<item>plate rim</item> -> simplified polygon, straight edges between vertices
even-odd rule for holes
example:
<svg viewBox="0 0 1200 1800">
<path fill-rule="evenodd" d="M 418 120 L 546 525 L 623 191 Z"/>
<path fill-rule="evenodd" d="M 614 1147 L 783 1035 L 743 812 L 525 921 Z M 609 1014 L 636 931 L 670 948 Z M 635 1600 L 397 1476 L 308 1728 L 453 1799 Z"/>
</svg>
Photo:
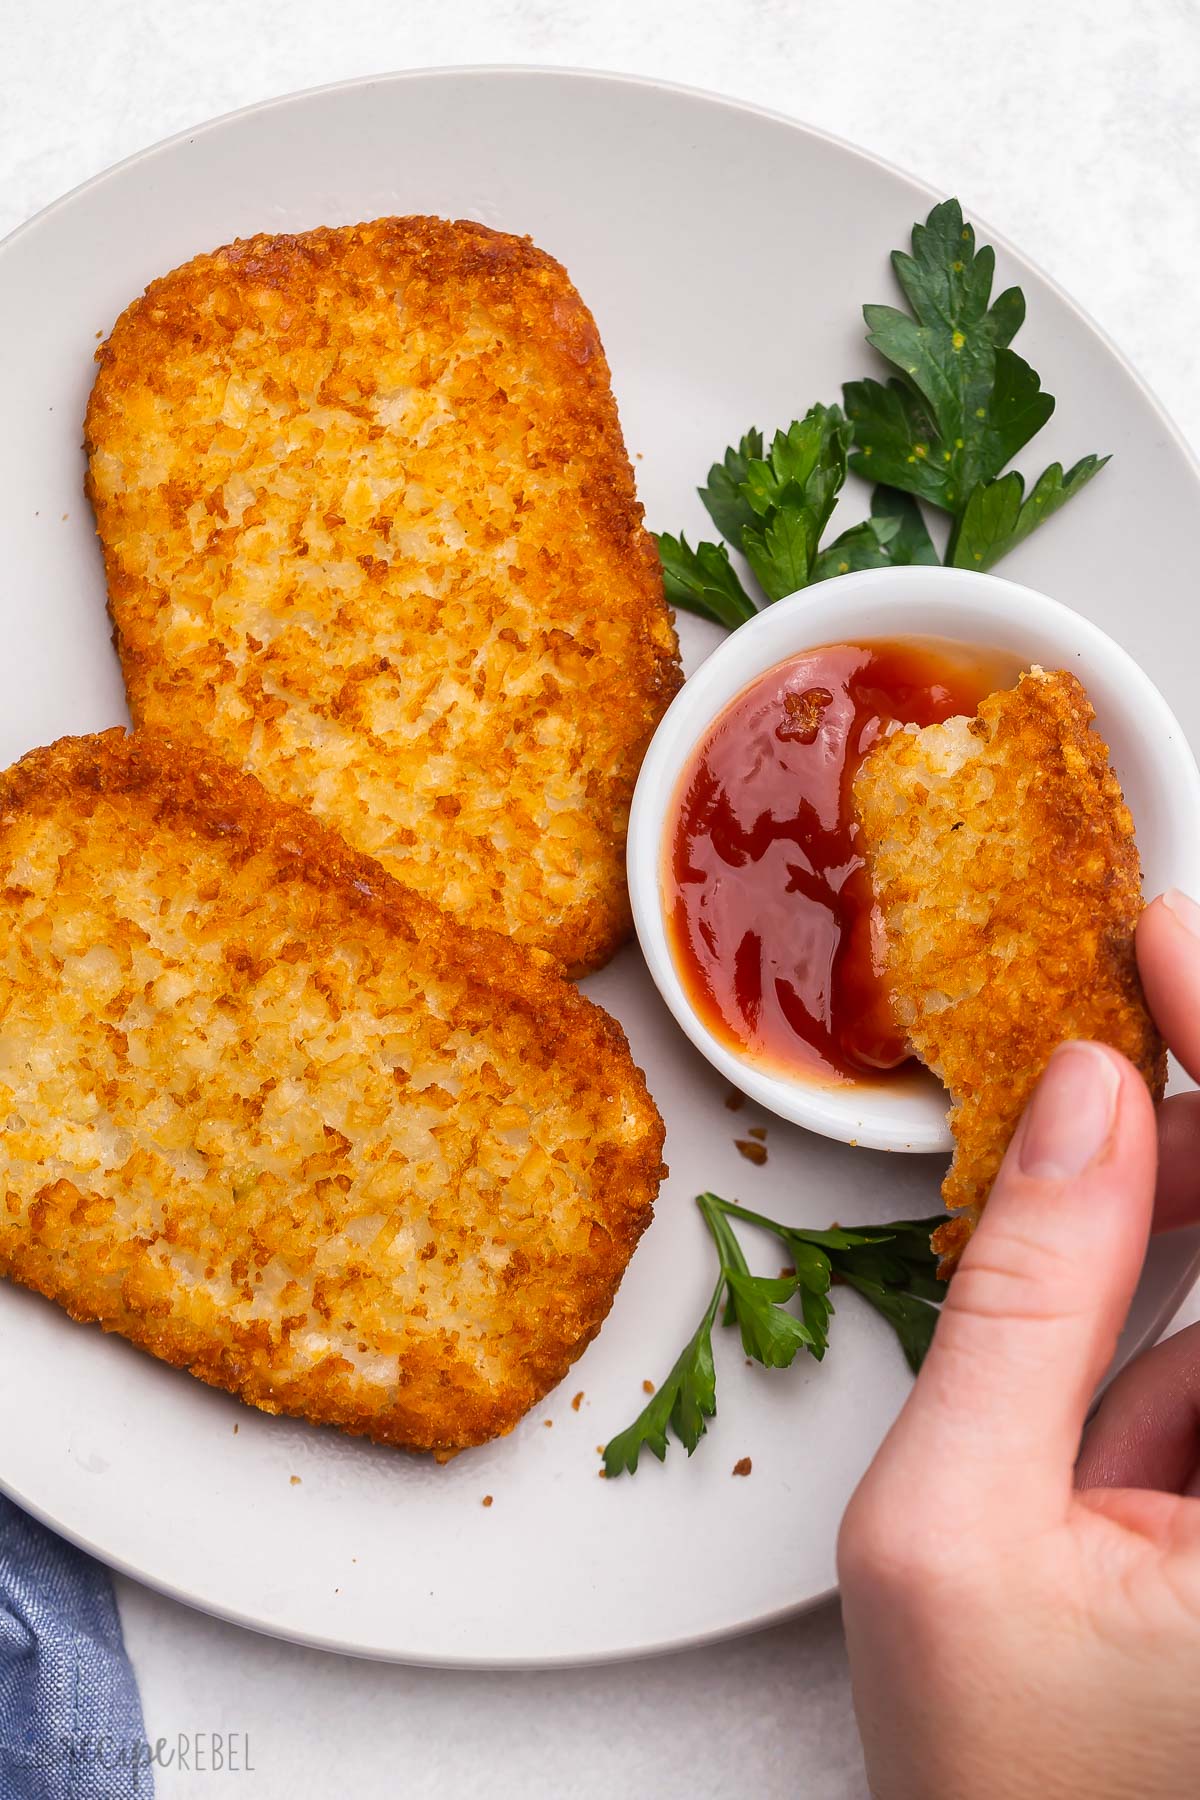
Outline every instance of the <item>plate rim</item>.
<svg viewBox="0 0 1200 1800">
<path fill-rule="evenodd" d="M 876 152 L 792 114 L 733 95 L 656 76 L 571 65 L 504 62 L 444 64 L 371 73 L 287 91 L 236 107 L 159 138 L 83 179 L 0 237 L 0 271 L 5 254 L 66 207 L 153 157 L 246 118 L 334 94 L 363 89 L 467 78 L 483 80 L 532 77 L 539 81 L 641 89 L 683 97 L 784 126 L 896 178 L 934 202 L 949 197 L 930 182 Z M 618 1665 L 698 1649 L 778 1626 L 837 1599 L 837 1584 L 798 1600 L 706 1630 L 642 1644 L 632 1649 L 567 1652 L 544 1657 L 520 1658 L 374 1649 L 326 1634 L 275 1626 L 145 1571 L 98 1545 L 85 1531 L 66 1526 L 9 1480 L 0 1466 L 0 1491 L 41 1523 L 122 1577 L 200 1612 L 268 1638 L 370 1661 L 462 1672 L 546 1671 Z M 1200 487 L 1200 458 L 1153 387 L 1095 317 L 1038 262 L 971 208 L 971 218 L 982 235 L 1044 283 L 1076 321 L 1099 342 L 1151 409 L 1170 442 Z M 1190 1252 L 1173 1283 L 1171 1298 L 1152 1322 L 1131 1341 L 1127 1362 L 1165 1333 L 1200 1276 L 1200 1231 L 1195 1231 Z"/>
<path fill-rule="evenodd" d="M 502 63 L 434 64 L 411 69 L 393 69 L 285 91 L 206 118 L 159 138 L 78 182 L 0 237 L 0 254 L 78 197 L 150 157 L 250 115 L 264 113 L 323 95 L 394 84 L 456 78 L 528 77 L 643 88 L 698 100 L 780 124 L 832 146 L 921 190 L 933 203 L 949 197 L 934 184 L 896 162 L 845 137 L 787 112 L 713 89 L 656 76 L 570 64 Z M 1156 390 L 1100 322 L 1040 262 L 1017 247 L 1007 234 L 991 226 L 986 217 L 971 207 L 971 221 L 999 247 L 1034 272 L 1094 335 L 1150 402 L 1196 478 L 1200 482 L 1200 451 L 1194 449 Z"/>
</svg>

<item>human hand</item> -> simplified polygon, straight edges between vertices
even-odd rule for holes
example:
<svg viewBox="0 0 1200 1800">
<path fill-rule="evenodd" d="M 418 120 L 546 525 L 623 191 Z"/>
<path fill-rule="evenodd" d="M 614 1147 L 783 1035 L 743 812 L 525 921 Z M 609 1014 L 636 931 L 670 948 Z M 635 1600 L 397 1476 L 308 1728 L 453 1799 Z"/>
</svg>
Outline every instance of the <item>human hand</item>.
<svg viewBox="0 0 1200 1800">
<path fill-rule="evenodd" d="M 1200 1372 L 1193 1370 L 1184 1398 L 1164 1399 L 1154 1362 L 1176 1381 L 1189 1350 L 1155 1351 L 1116 1383 L 1083 1448 L 1078 1488 L 1073 1479 L 1083 1421 L 1130 1304 L 1155 1209 L 1156 1115 L 1141 1076 L 1111 1049 L 1074 1043 L 1056 1052 L 1018 1128 L 980 1225 L 964 1253 L 918 1384 L 847 1509 L 838 1554 L 855 1698 L 873 1792 L 882 1800 L 1190 1800 L 1200 1792 L 1200 1499 L 1192 1498 Z M 1151 1009 L 1180 1060 L 1200 1078 L 1200 909 L 1174 896 L 1149 908 L 1139 929 L 1139 959 Z M 1163 1152 L 1157 1222 L 1168 1228 L 1200 1212 L 1200 1104 L 1189 1095 L 1162 1108 Z M 1135 1423 L 1153 1394 L 1154 1431 Z"/>
<path fill-rule="evenodd" d="M 1135 1360 L 1112 1384 L 1086 1432 L 1076 1471 L 1076 1486 L 1142 1488 L 1200 1496 L 1200 1325 L 1195 1325 L 1162 1342 Z M 1200 950 L 1179 942 L 1179 925 L 1157 902 L 1145 913 L 1138 939 L 1139 964 L 1150 1007 L 1163 1033 L 1195 1080 L 1200 1080 L 1200 983 L 1194 966 Z M 1160 1162 L 1154 1224 L 1157 1231 L 1200 1219 L 1200 1092 L 1169 1098 L 1160 1109 L 1158 1124 Z M 1200 1794 L 1200 1770 L 1193 1786 Z M 1200 935 L 1200 914 L 1193 927 Z"/>
</svg>

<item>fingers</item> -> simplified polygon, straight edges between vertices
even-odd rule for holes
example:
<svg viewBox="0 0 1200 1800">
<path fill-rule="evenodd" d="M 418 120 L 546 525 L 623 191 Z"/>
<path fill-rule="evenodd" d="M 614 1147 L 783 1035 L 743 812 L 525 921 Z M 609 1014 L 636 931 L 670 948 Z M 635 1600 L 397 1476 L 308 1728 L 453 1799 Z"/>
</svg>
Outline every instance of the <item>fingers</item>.
<svg viewBox="0 0 1200 1800">
<path fill-rule="evenodd" d="M 1150 1009 L 1168 1044 L 1193 1079 L 1200 1081 L 1200 905 L 1173 889 L 1149 904 L 1138 924 L 1136 940 L 1139 970 Z M 1200 1222 L 1200 1094 L 1174 1096 L 1160 1108 L 1160 1170 L 1154 1222 L 1156 1232 Z"/>
<path fill-rule="evenodd" d="M 1152 1348 L 1130 1364 L 1112 1384 L 1085 1435 L 1076 1470 L 1076 1486 L 1149 1489 L 1175 1494 L 1200 1492 L 1200 1325 L 1193 1325 Z"/>
<path fill-rule="evenodd" d="M 1162 1103 L 1158 1114 L 1159 1168 L 1153 1225 L 1155 1233 L 1200 1224 L 1200 1092 L 1173 1096 Z"/>
<path fill-rule="evenodd" d="M 1138 966 L 1150 1011 L 1167 1043 L 1194 1081 L 1200 1081 L 1200 904 L 1174 889 L 1169 891 L 1148 905 L 1138 924 L 1136 936 Z"/>
<path fill-rule="evenodd" d="M 1056 1051 L 1019 1126 L 982 1217 L 950 1287 L 935 1338 L 913 1393 L 867 1480 L 931 1487 L 943 1516 L 967 1517 L 1002 1494 L 1013 1531 L 1029 1530 L 1035 1515 L 1060 1518 L 1070 1499 L 1072 1472 L 1087 1406 L 1111 1355 L 1140 1270 L 1151 1218 L 1156 1162 L 1155 1115 L 1144 1081 L 1123 1057 L 1101 1045 L 1070 1043 Z"/>
</svg>

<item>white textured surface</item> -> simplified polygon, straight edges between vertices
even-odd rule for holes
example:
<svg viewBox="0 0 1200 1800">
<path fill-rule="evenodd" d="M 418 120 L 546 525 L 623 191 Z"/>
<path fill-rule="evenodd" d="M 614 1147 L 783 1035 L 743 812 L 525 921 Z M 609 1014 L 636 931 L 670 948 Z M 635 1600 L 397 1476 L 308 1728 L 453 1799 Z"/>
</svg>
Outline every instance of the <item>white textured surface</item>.
<svg viewBox="0 0 1200 1800">
<path fill-rule="evenodd" d="M 968 210 L 1003 231 L 1073 292 L 1132 357 L 1194 443 L 1200 441 L 1200 360 L 1195 345 L 1192 286 L 1200 260 L 1200 216 L 1193 202 L 1200 170 L 1200 19 L 1187 0 L 1143 0 L 1137 10 L 1017 0 L 985 17 L 981 9 L 916 13 L 889 0 L 845 0 L 836 8 L 798 0 L 732 0 L 718 12 L 673 0 L 511 0 L 402 4 L 400 0 L 257 0 L 175 0 L 169 5 L 10 0 L 0 15 L 0 233 L 110 162 L 201 118 L 290 89 L 379 70 L 460 62 L 525 61 L 624 69 L 723 90 L 778 108 L 864 144 L 962 199 Z M 593 1797 L 622 1788 L 667 1799 L 737 1793 L 839 1800 L 864 1794 L 835 1615 L 830 1610 L 751 1639 L 650 1664 L 558 1675 L 448 1675 L 354 1663 L 255 1638 L 121 1582 L 127 1637 L 141 1677 L 150 1736 L 224 1730 L 249 1733 L 253 1774 L 160 1777 L 159 1794 L 407 1796 Z M 720 1546 L 696 1545 L 696 1580 Z"/>
</svg>

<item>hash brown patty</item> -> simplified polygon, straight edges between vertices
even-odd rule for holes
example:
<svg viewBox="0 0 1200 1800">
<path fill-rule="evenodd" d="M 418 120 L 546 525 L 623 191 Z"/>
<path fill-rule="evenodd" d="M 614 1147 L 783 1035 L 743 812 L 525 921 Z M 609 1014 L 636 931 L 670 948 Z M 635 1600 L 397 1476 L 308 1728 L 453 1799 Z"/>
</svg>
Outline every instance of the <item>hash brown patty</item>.
<svg viewBox="0 0 1200 1800">
<path fill-rule="evenodd" d="M 508 1431 L 564 1374 L 599 1328 L 651 1210 L 661 1171 L 662 1125 L 619 1027 L 557 974 L 547 958 L 451 921 L 300 809 L 274 802 L 256 781 L 189 747 L 119 729 L 33 751 L 0 778 L 0 1272 L 250 1404 L 441 1457 Z"/>
<path fill-rule="evenodd" d="M 1143 905 L 1135 831 L 1084 688 L 1072 674 L 1032 669 L 1013 688 L 989 695 L 972 720 L 961 716 L 921 730 L 909 726 L 880 741 L 862 762 L 854 792 L 885 935 L 885 962 L 894 1008 L 915 1052 L 949 1088 L 955 1152 L 942 1192 L 952 1217 L 932 1240 L 948 1274 L 970 1235 L 1026 1103 L 1053 1050 L 1067 1039 L 1093 1039 L 1115 1046 L 1137 1066 L 1157 1100 L 1165 1083 L 1165 1049 L 1145 1006 L 1135 961 L 1134 930 Z"/>
<path fill-rule="evenodd" d="M 257 776 L 276 797 L 306 804 L 351 842 L 461 918 L 548 951 L 575 975 L 602 964 L 630 931 L 623 862 L 629 801 L 646 744 L 682 676 L 654 544 L 645 530 L 596 326 L 562 267 L 528 241 L 467 222 L 393 217 L 353 227 L 240 241 L 175 269 L 126 309 L 96 356 L 100 366 L 87 413 L 88 486 L 105 555 L 110 607 L 133 723 L 210 745 Z"/>
</svg>

